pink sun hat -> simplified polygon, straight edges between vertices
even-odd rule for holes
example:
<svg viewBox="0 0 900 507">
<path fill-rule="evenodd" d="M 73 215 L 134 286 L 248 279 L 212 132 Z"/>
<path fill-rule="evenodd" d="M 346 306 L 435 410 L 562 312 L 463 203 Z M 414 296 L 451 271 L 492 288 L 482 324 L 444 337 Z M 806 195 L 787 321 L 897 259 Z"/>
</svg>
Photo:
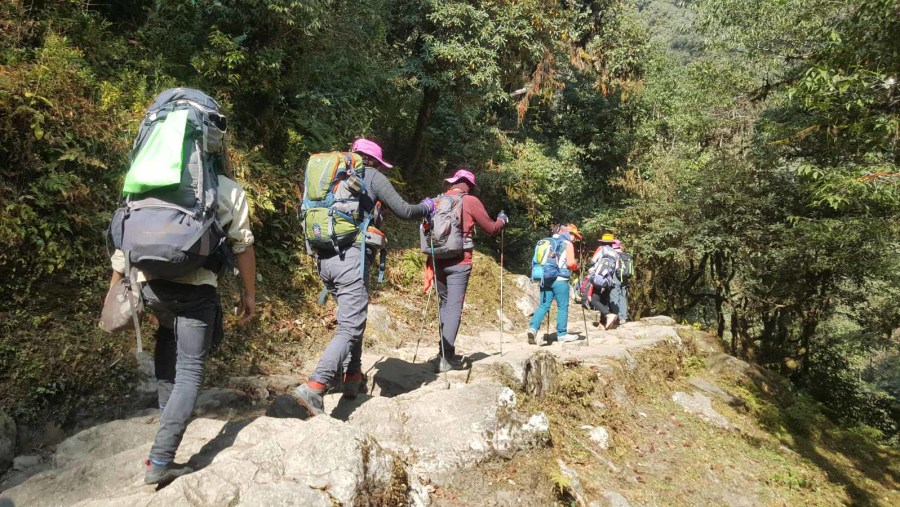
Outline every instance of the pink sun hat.
<svg viewBox="0 0 900 507">
<path fill-rule="evenodd" d="M 457 183 L 461 180 L 467 180 L 473 187 L 477 187 L 475 175 L 471 171 L 466 168 L 458 168 L 454 174 L 450 177 L 445 179 L 445 182 L 450 185 Z"/>
<path fill-rule="evenodd" d="M 362 138 L 355 140 L 351 148 L 351 151 L 368 155 L 377 160 L 386 168 L 392 168 L 393 166 L 384 160 L 382 148 L 375 142 Z"/>
</svg>

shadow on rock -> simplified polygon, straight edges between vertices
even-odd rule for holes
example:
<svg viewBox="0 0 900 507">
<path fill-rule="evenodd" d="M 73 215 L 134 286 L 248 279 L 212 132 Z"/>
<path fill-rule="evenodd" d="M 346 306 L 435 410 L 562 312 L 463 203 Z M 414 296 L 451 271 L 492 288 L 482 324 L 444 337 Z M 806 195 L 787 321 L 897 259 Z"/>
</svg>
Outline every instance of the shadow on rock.
<svg viewBox="0 0 900 507">
<path fill-rule="evenodd" d="M 559 343 L 558 336 L 556 332 L 546 333 L 543 336 L 543 342 L 539 341 L 539 345 L 543 347 L 548 346 Z M 578 335 L 578 340 L 571 342 L 567 342 L 560 344 L 564 346 L 568 343 L 578 343 L 585 342 L 587 337 L 583 331 L 575 331 L 570 333 Z"/>
<path fill-rule="evenodd" d="M 467 364 L 472 365 L 477 362 L 492 356 L 493 355 L 499 355 L 499 352 L 494 354 L 490 354 L 483 352 L 477 352 L 466 356 L 466 360 Z"/>
<path fill-rule="evenodd" d="M 189 459 L 187 464 L 197 472 L 212 463 L 216 456 L 233 445 L 239 432 L 251 423 L 257 417 L 249 417 L 247 418 L 228 421 L 214 438 L 209 441 L 195 454 Z"/>
<path fill-rule="evenodd" d="M 337 404 L 330 413 L 331 417 L 344 421 L 349 420 L 350 416 L 361 406 L 372 398 L 370 395 L 362 393 L 353 398 L 344 395 L 340 396 Z"/>
<path fill-rule="evenodd" d="M 371 394 L 376 394 L 375 389 L 379 389 L 380 396 L 391 397 L 407 393 L 416 389 L 436 379 L 437 375 L 432 364 L 427 362 L 413 363 L 397 358 L 389 357 L 373 366 L 375 372 L 372 378 Z"/>
<path fill-rule="evenodd" d="M 275 397 L 266 412 L 266 416 L 276 418 L 294 418 L 304 420 L 311 417 L 309 411 L 304 408 L 289 394 L 283 394 Z"/>
</svg>

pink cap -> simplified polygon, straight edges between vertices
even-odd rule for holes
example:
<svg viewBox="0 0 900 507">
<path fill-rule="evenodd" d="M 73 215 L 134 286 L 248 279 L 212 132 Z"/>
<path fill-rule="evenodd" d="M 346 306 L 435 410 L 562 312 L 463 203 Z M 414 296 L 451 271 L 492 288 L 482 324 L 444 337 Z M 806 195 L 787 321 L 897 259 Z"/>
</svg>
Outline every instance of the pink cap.
<svg viewBox="0 0 900 507">
<path fill-rule="evenodd" d="M 370 156 L 378 161 L 387 168 L 392 168 L 393 166 L 384 160 L 382 147 L 374 142 L 363 138 L 359 138 L 354 142 L 351 148 L 351 152 L 361 153 Z"/>
<path fill-rule="evenodd" d="M 449 178 L 445 179 L 445 182 L 451 185 L 456 183 L 462 180 L 466 180 L 473 186 L 477 186 L 475 176 L 471 171 L 465 168 L 460 168 Z"/>
</svg>

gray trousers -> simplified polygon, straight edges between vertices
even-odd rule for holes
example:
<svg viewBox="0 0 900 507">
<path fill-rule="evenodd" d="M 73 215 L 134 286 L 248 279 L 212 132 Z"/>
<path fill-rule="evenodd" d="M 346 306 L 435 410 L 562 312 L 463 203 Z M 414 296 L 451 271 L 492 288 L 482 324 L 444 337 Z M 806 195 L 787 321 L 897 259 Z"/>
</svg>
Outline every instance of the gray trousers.
<svg viewBox="0 0 900 507">
<path fill-rule="evenodd" d="M 343 368 L 347 374 L 353 374 L 361 371 L 361 360 L 363 336 L 366 327 L 367 311 L 369 296 L 366 282 L 367 278 L 361 275 L 360 270 L 362 252 L 356 247 L 350 247 L 343 254 L 326 257 L 320 256 L 318 260 L 318 272 L 327 289 L 337 302 L 337 328 L 332 339 L 326 348 L 310 380 L 327 385 L 332 385 L 338 371 Z"/>
<path fill-rule="evenodd" d="M 208 285 L 197 286 L 161 280 L 151 280 L 143 285 L 142 294 L 146 305 L 158 318 L 160 325 L 156 335 L 155 364 L 155 373 L 158 383 L 158 399 L 161 410 L 160 427 L 150 451 L 150 459 L 159 464 L 165 464 L 173 461 L 185 431 L 201 386 L 205 363 L 214 340 L 214 335 L 221 333 L 221 309 L 215 287 Z"/>
<path fill-rule="evenodd" d="M 611 290 L 609 299 L 610 305 L 610 310 L 618 316 L 621 322 L 625 322 L 628 320 L 627 301 L 627 285 L 617 281 L 615 285 Z"/>
<path fill-rule="evenodd" d="M 460 325 L 467 287 L 472 268 L 472 264 L 461 264 L 442 267 L 439 259 L 435 268 L 436 285 L 439 298 L 441 325 L 440 333 L 443 344 L 443 355 L 451 359 L 455 354 L 455 342 Z"/>
</svg>

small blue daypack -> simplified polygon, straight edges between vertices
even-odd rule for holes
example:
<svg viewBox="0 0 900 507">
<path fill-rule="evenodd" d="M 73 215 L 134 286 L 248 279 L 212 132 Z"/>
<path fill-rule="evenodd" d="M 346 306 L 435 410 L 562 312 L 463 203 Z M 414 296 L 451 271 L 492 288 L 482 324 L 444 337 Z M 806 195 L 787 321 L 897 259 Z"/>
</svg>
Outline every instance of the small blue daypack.
<svg viewBox="0 0 900 507">
<path fill-rule="evenodd" d="M 565 243 L 562 239 L 550 237 L 539 240 L 536 245 L 532 261 L 531 280 L 539 282 L 543 286 L 551 284 L 561 275 L 562 271 L 559 264 L 565 249 Z"/>
</svg>

